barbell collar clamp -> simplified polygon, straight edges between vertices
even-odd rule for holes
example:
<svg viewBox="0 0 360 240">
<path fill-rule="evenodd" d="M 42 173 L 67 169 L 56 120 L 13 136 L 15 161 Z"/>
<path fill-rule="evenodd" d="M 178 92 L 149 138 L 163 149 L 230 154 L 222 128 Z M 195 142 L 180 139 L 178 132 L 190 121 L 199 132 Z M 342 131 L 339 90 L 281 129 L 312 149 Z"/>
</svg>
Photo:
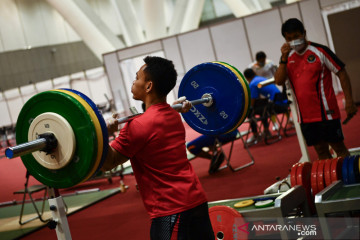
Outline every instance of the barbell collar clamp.
<svg viewBox="0 0 360 240">
<path fill-rule="evenodd" d="M 44 134 L 39 134 L 38 140 L 40 138 L 45 138 L 46 142 L 46 145 L 43 149 L 39 150 L 47 153 L 45 154 L 51 154 L 56 148 L 58 144 L 58 142 L 54 134 L 52 133 L 42 133 Z"/>
<path fill-rule="evenodd" d="M 192 105 L 195 105 L 202 104 L 207 107 L 211 106 L 213 102 L 212 97 L 210 94 L 207 93 L 203 95 L 201 99 L 198 99 L 190 101 Z M 178 110 L 182 108 L 182 103 L 181 103 L 170 106 L 174 109 L 177 110 Z"/>
<path fill-rule="evenodd" d="M 38 139 L 28 142 L 24 143 L 11 147 L 7 148 L 5 151 L 5 156 L 9 159 L 10 159 L 28 154 L 37 151 L 44 151 L 48 153 L 51 153 L 53 149 L 55 149 L 57 145 L 57 141 L 53 133 L 48 133 L 42 136 L 45 136 L 40 138 L 40 134 Z"/>
</svg>

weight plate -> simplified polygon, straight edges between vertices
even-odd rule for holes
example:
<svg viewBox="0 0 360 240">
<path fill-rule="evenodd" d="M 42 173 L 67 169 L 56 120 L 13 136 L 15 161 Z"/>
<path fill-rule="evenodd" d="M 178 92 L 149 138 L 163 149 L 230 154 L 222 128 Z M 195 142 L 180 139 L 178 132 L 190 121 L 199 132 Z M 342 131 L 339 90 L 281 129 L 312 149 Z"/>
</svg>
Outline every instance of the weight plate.
<svg viewBox="0 0 360 240">
<path fill-rule="evenodd" d="M 235 67 L 227 63 L 223 63 L 225 62 L 222 63 L 229 65 L 227 66 L 230 66 L 237 71 L 237 72 L 240 76 L 239 78 L 241 82 L 243 85 L 244 86 L 245 84 L 244 90 L 246 86 L 246 88 L 247 96 L 248 96 L 247 99 L 248 101 L 247 110 L 245 114 L 245 119 L 248 115 L 250 110 L 251 102 L 251 94 L 249 84 L 248 82 L 242 73 Z"/>
<path fill-rule="evenodd" d="M 296 171 L 299 163 L 295 163 L 295 165 L 294 163 L 291 169 L 290 177 L 291 187 L 293 187 L 297 185 Z"/>
<path fill-rule="evenodd" d="M 300 185 L 304 187 L 307 193 L 308 191 L 311 195 L 311 174 L 312 164 L 309 162 L 301 162 L 303 163 L 299 163 L 296 170 L 296 181 L 297 185 Z"/>
<path fill-rule="evenodd" d="M 97 139 L 97 148 L 96 157 L 94 162 L 91 166 L 91 169 L 88 174 L 83 180 L 82 182 L 84 182 L 90 178 L 92 176 L 93 176 L 98 167 L 100 163 L 103 151 L 103 139 L 101 127 L 98 119 L 95 113 L 88 103 L 81 97 L 78 95 L 70 91 L 57 89 L 52 91 L 56 91 L 63 92 L 65 93 L 76 99 L 79 103 L 81 103 L 88 112 L 91 118 L 94 125 Z"/>
<path fill-rule="evenodd" d="M 312 164 L 309 162 L 301 162 L 303 163 L 299 163 L 296 170 L 296 179 L 297 185 L 302 185 L 305 190 L 308 203 L 313 212 L 315 209 L 315 207 L 313 198 L 311 190 L 311 178 Z"/>
<path fill-rule="evenodd" d="M 28 133 L 28 141 L 30 142 L 39 138 L 39 134 L 46 133 L 53 133 L 57 141 L 57 146 L 50 155 L 43 151 L 36 151 L 32 153 L 33 157 L 36 159 L 39 164 L 48 169 L 60 169 L 66 166 L 72 159 L 75 152 L 76 146 L 76 142 L 75 135 L 70 125 L 65 118 L 58 114 L 49 112 L 47 113 L 43 113 L 39 115 L 31 122 Z"/>
<path fill-rule="evenodd" d="M 348 162 L 348 176 L 349 184 L 353 184 L 357 183 L 356 170 L 358 167 L 358 163 L 356 157 L 357 156 L 350 156 Z"/>
<path fill-rule="evenodd" d="M 360 183 L 360 156 L 358 155 L 356 155 L 355 158 L 354 163 L 355 161 L 354 165 L 355 163 L 354 167 L 354 171 L 355 175 L 356 183 Z"/>
<path fill-rule="evenodd" d="M 269 207 L 274 205 L 274 201 L 270 199 L 271 200 L 259 201 L 255 203 L 255 208 L 264 208 Z"/>
<path fill-rule="evenodd" d="M 235 209 L 236 208 L 240 208 L 250 206 L 255 203 L 254 202 L 254 201 L 250 199 L 248 200 L 241 201 L 239 202 L 234 204 Z"/>
<path fill-rule="evenodd" d="M 192 107 L 188 113 L 183 113 L 182 115 L 185 121 L 196 131 L 203 134 L 217 136 L 228 132 L 236 127 L 243 115 L 244 109 L 245 109 L 244 90 L 236 75 L 229 69 L 222 65 L 214 63 L 204 63 L 194 67 L 187 72 L 180 84 L 179 88 L 178 97 L 185 96 L 190 100 L 201 99 L 204 94 L 210 94 L 213 98 L 213 103 L 209 108 L 201 104 Z"/>
<path fill-rule="evenodd" d="M 262 201 L 271 200 L 275 201 L 276 197 L 262 197 L 260 198 L 256 198 L 252 200 L 255 202 Z"/>
<path fill-rule="evenodd" d="M 349 184 L 348 169 L 349 156 L 348 156 L 344 158 L 342 165 L 342 179 L 344 184 Z"/>
<path fill-rule="evenodd" d="M 324 171 L 325 161 L 323 160 L 319 160 L 319 164 L 317 170 L 317 184 L 318 190 L 319 192 L 323 190 L 325 187 Z"/>
<path fill-rule="evenodd" d="M 248 239 L 248 234 L 245 229 L 243 229 L 244 225 L 246 224 L 241 214 L 234 209 L 227 206 L 214 206 L 209 208 L 209 214 L 211 222 L 215 236 L 215 239 L 233 239 L 234 233 L 237 233 L 237 239 Z"/>
<path fill-rule="evenodd" d="M 315 196 L 319 191 L 318 192 L 317 181 L 317 170 L 319 163 L 320 160 L 317 160 L 312 163 L 311 176 L 311 181 L 312 195 Z"/>
<path fill-rule="evenodd" d="M 325 186 L 329 186 L 331 183 L 331 167 L 332 159 L 326 159 L 325 162 L 324 170 Z"/>
<path fill-rule="evenodd" d="M 105 120 L 104 119 L 101 112 L 99 110 L 94 102 L 88 97 L 84 94 L 76 90 L 72 89 L 62 89 L 65 90 L 73 92 L 83 98 L 91 107 L 94 111 L 98 119 L 101 126 L 103 139 L 103 150 L 101 159 L 100 163 L 93 176 L 100 170 L 104 163 L 105 162 L 108 151 L 109 145 L 109 139 L 108 132 Z"/>
<path fill-rule="evenodd" d="M 240 119 L 238 123 L 231 131 L 235 130 L 235 129 L 243 123 L 248 115 L 250 108 L 251 102 L 251 98 L 250 89 L 247 81 L 238 69 L 237 69 L 233 66 L 227 63 L 223 62 L 213 62 L 215 63 L 223 65 L 228 68 L 236 75 L 242 86 L 244 90 L 244 96 L 245 98 L 244 103 L 244 107 L 243 114 Z"/>
<path fill-rule="evenodd" d="M 342 179 L 342 171 L 343 157 L 338 157 L 334 159 L 332 159 L 331 168 L 331 182 L 337 181 Z"/>
<path fill-rule="evenodd" d="M 17 120 L 16 131 L 16 138 L 17 144 L 28 142 L 28 132 L 31 122 L 38 116 L 43 113 L 49 112 L 53 112 L 65 118 L 72 128 L 75 135 L 76 143 L 76 149 L 73 158 L 69 164 L 62 168 L 57 170 L 50 170 L 40 165 L 35 159 L 32 154 L 28 154 L 21 157 L 23 163 L 31 175 L 32 175 L 40 182 L 50 187 L 57 188 L 65 188 L 73 186 L 81 182 L 87 175 L 90 170 L 96 156 L 97 140 L 94 125 L 87 110 L 80 103 L 70 96 L 64 93 L 55 91 L 47 91 L 35 95 L 26 102 L 21 110 Z"/>
</svg>

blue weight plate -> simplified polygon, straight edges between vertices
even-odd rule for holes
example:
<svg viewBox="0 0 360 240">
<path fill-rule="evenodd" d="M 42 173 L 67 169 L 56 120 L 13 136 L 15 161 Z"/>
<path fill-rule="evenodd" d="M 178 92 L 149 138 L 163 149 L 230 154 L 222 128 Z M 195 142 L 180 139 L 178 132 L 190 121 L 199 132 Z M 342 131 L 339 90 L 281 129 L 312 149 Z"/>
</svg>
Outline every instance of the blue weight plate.
<svg viewBox="0 0 360 240">
<path fill-rule="evenodd" d="M 91 107 L 94 111 L 98 119 L 102 130 L 103 140 L 103 150 L 100 163 L 93 176 L 95 176 L 99 170 L 100 170 L 104 163 L 106 158 L 109 146 L 109 138 L 106 123 L 102 115 L 102 114 L 95 104 L 89 97 L 82 93 L 76 90 L 72 89 L 68 89 L 64 88 L 64 90 L 67 90 L 72 92 L 78 95 L 84 99 Z"/>
<path fill-rule="evenodd" d="M 360 183 L 360 155 L 356 155 L 355 158 L 354 168 L 356 183 Z"/>
<path fill-rule="evenodd" d="M 204 63 L 196 66 L 189 70 L 185 75 L 179 87 L 178 97 L 185 96 L 189 101 L 197 99 L 201 99 L 204 94 L 211 94 L 214 103 L 209 107 L 207 107 L 202 104 L 195 105 L 189 112 L 181 114 L 191 128 L 200 133 L 214 136 L 226 133 L 232 130 L 239 122 L 245 111 L 245 91 L 237 76 L 228 68 L 220 64 L 214 63 Z"/>
<path fill-rule="evenodd" d="M 348 168 L 349 159 L 350 157 L 348 156 L 346 157 L 345 157 L 343 162 L 342 169 L 342 179 L 344 184 L 349 184 Z"/>
<path fill-rule="evenodd" d="M 358 173 L 358 160 L 357 156 L 350 156 L 348 162 L 348 178 L 349 184 L 353 184 L 357 183 L 358 179 L 358 174 L 356 174 L 356 172 Z"/>
</svg>

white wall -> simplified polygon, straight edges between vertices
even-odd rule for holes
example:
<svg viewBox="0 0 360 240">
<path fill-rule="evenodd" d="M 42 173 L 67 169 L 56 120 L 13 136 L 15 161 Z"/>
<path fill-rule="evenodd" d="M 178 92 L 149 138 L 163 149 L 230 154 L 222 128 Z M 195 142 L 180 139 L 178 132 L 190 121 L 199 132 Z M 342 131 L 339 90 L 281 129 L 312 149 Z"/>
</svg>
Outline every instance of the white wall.
<svg viewBox="0 0 360 240">
<path fill-rule="evenodd" d="M 108 102 L 105 95 L 110 99 L 113 99 L 110 89 L 108 79 L 103 67 L 99 68 L 91 69 L 85 71 L 41 82 L 34 84 L 23 86 L 21 88 L 11 89 L 0 94 L 0 107 L 1 111 L 0 118 L 0 127 L 4 126 L 15 125 L 19 114 L 25 102 L 29 100 L 31 97 L 40 92 L 51 90 L 51 89 L 68 88 L 77 90 L 88 96 L 95 104 L 104 105 Z"/>
<path fill-rule="evenodd" d="M 129 89 L 128 81 L 132 81 L 132 75 L 123 71 L 120 66 L 129 60 L 137 62 L 144 56 L 150 54 L 160 54 L 173 61 L 178 72 L 178 83 L 168 100 L 170 104 L 177 96 L 178 86 L 184 74 L 194 66 L 207 61 L 222 61 L 227 62 L 242 71 L 254 60 L 254 56 L 257 51 L 262 50 L 266 52 L 269 58 L 277 62 L 280 55 L 280 48 L 283 42 L 280 30 L 282 22 L 291 17 L 296 17 L 304 21 L 307 32 L 307 36 L 310 40 L 328 45 L 328 37 L 321 15 L 321 1 L 311 0 L 299 2 L 241 18 L 163 39 L 119 50 L 103 55 L 106 74 L 103 69 L 92 69 L 55 79 L 42 82 L 15 90 L 10 90 L 0 94 L 0 105 L 2 112 L 0 116 L 0 126 L 14 124 L 16 123 L 17 116 L 22 106 L 30 97 L 38 92 L 60 87 L 70 87 L 85 93 L 97 104 L 102 104 L 106 102 L 105 94 L 115 101 L 116 110 L 126 115 L 129 114 L 128 108 L 133 105 L 140 106 L 133 102 Z M 43 0 L 0 0 L 0 51 L 13 49 L 20 44 L 28 46 L 28 44 L 39 45 L 44 43 L 49 44 L 78 40 L 78 37 L 61 17 Z M 44 18 L 48 19 L 37 26 L 38 30 L 45 35 L 41 39 L 37 36 L 33 36 L 27 31 L 29 35 L 10 26 L 20 26 L 25 21 L 39 21 Z M 109 0 L 104 1 L 96 0 L 88 0 L 89 4 L 110 24 L 112 20 L 111 13 L 105 17 L 106 10 L 110 7 Z M 135 72 L 138 66 L 134 64 L 133 71 Z M 23 11 L 18 9 L 27 9 Z"/>
<path fill-rule="evenodd" d="M 171 37 L 140 45 L 106 54 L 104 56 L 105 67 L 108 74 L 111 87 L 118 112 L 129 114 L 128 109 L 132 103 L 131 95 L 126 79 L 131 79 L 130 73 L 125 73 L 121 66 L 127 61 L 131 62 L 138 57 L 158 51 L 163 51 L 166 58 L 172 59 L 179 74 L 178 84 L 186 72 L 196 65 L 204 62 L 213 61 L 223 61 L 235 66 L 238 70 L 242 71 L 254 60 L 256 52 L 261 50 L 265 52 L 270 60 L 271 58 L 276 64 L 280 56 L 280 48 L 284 41 L 281 32 L 281 24 L 289 18 L 296 17 L 301 19 L 304 18 L 304 24 L 307 31 L 307 35 L 310 40 L 321 43 L 327 44 L 327 39 L 326 32 L 321 15 L 321 10 L 318 1 L 315 0 L 303 1 L 240 18 Z M 138 69 L 132 64 L 132 69 L 135 73 Z M 174 90 L 176 96 L 178 90 L 176 86 Z M 167 101 L 171 104 L 171 100 Z"/>
</svg>

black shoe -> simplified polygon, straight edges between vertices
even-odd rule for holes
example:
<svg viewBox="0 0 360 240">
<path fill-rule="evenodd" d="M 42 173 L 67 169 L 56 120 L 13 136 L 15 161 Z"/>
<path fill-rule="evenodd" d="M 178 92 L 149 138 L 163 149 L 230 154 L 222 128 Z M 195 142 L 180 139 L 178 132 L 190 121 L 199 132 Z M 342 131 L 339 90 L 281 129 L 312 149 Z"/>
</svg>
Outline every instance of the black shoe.
<svg viewBox="0 0 360 240">
<path fill-rule="evenodd" d="M 211 159 L 210 167 L 208 173 L 209 171 L 209 174 L 215 173 L 219 168 L 221 164 L 222 164 L 225 159 L 225 156 L 223 152 L 222 151 L 218 153 Z"/>
</svg>

